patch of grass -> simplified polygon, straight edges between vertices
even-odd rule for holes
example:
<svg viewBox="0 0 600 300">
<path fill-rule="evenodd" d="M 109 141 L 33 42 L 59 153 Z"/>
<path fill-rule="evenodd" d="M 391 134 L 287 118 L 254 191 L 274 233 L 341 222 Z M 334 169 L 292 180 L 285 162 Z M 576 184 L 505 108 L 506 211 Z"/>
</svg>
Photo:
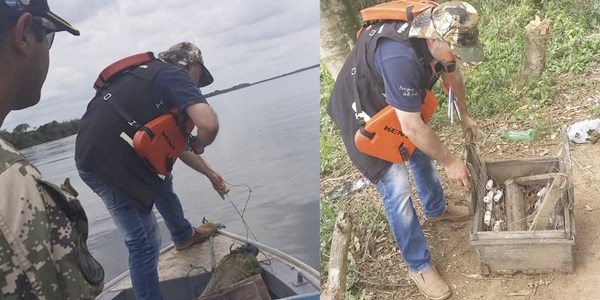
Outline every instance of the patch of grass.
<svg viewBox="0 0 600 300">
<path fill-rule="evenodd" d="M 596 117 L 596 118 L 600 118 L 600 105 L 596 105 L 592 107 L 592 115 Z"/>
<path fill-rule="evenodd" d="M 534 120 L 533 121 L 533 129 L 535 133 L 536 139 L 539 138 L 546 136 L 552 133 L 553 129 L 551 125 L 552 125 L 552 123 L 550 119 L 544 116 L 540 116 Z"/>
<path fill-rule="evenodd" d="M 600 61 L 600 40 L 595 33 L 599 18 L 600 5 L 597 0 L 592 6 L 598 9 L 591 9 L 589 1 L 541 1 L 541 7 L 522 5 L 520 1 L 499 1 L 473 0 L 468 2 L 477 8 L 480 14 L 480 38 L 484 46 L 485 60 L 481 65 L 463 71 L 468 95 L 469 113 L 475 117 L 485 117 L 497 113 L 511 111 L 523 104 L 551 104 L 554 100 L 555 90 L 563 83 L 555 81 L 558 75 L 568 72 L 582 74 L 595 68 Z M 550 19 L 551 24 L 546 61 L 546 69 L 540 79 L 527 83 L 521 80 L 520 74 L 523 62 L 524 28 L 536 15 Z M 445 117 L 445 109 L 440 109 L 437 113 Z"/>
<path fill-rule="evenodd" d="M 328 72 L 321 65 L 320 70 L 320 154 L 320 174 L 325 175 L 329 174 L 335 170 L 339 169 L 343 166 L 342 157 L 346 156 L 345 150 L 339 131 L 332 120 L 326 112 L 326 108 L 333 85 L 334 81 Z"/>
<path fill-rule="evenodd" d="M 365 228 L 356 227 L 355 230 L 356 231 L 364 230 L 366 232 L 359 232 L 359 236 L 364 239 L 371 239 L 373 242 L 383 235 L 385 230 L 388 226 L 387 219 L 383 211 L 380 206 L 368 205 L 361 207 L 360 211 L 354 212 L 354 218 L 355 224 L 368 224 Z"/>
</svg>

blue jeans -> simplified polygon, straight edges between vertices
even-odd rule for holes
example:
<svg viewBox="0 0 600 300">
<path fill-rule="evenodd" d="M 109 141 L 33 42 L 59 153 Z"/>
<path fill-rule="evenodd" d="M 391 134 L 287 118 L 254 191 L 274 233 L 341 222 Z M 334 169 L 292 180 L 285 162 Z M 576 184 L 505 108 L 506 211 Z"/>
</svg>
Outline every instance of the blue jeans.
<svg viewBox="0 0 600 300">
<path fill-rule="evenodd" d="M 92 173 L 84 170 L 78 169 L 81 178 L 104 202 L 125 242 L 129 252 L 129 267 L 134 293 L 138 299 L 163 299 L 160 292 L 157 268 L 161 239 L 155 215 L 152 210 L 147 210 L 136 204 L 125 196 L 114 190 L 107 184 Z M 165 179 L 155 200 L 156 207 L 162 216 L 175 244 L 180 244 L 187 240 L 192 234 L 192 228 L 190 222 L 184 218 L 183 211 L 179 199 L 173 190 L 172 177 L 170 173 Z"/>
<path fill-rule="evenodd" d="M 398 163 L 393 165 L 377 180 L 376 187 L 383 202 L 384 209 L 394 237 L 406 264 L 409 270 L 413 272 L 423 271 L 432 265 L 430 254 L 427 248 L 425 237 L 419 222 L 411 197 L 411 190 L 407 168 L 405 164 Z M 410 166 L 418 195 L 421 201 L 425 216 L 432 217 L 439 216 L 445 211 L 446 205 L 438 174 L 432 160 L 417 148 L 409 159 Z"/>
</svg>

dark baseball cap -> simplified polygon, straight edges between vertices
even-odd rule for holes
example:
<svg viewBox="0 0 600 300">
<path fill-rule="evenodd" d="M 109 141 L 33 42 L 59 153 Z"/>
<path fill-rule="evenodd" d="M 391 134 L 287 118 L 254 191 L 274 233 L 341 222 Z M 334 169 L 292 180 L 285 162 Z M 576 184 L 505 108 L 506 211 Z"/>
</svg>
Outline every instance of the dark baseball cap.
<svg viewBox="0 0 600 300">
<path fill-rule="evenodd" d="M 25 12 L 29 12 L 31 15 L 46 18 L 56 25 L 56 32 L 62 31 L 66 31 L 76 36 L 81 35 L 79 31 L 66 21 L 51 11 L 50 11 L 47 0 L 0 0 L 0 13 L 4 15 L 15 15 L 17 16 Z"/>
</svg>

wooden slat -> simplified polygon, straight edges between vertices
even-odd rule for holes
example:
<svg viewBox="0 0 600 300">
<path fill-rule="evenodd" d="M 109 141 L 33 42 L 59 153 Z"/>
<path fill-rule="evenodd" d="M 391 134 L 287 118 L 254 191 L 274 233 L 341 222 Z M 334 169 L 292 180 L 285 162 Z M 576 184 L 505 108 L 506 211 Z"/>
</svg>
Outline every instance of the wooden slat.
<svg viewBox="0 0 600 300">
<path fill-rule="evenodd" d="M 510 231 L 492 232 L 494 231 L 486 232 L 481 232 L 477 234 L 478 240 L 485 243 L 492 244 L 497 241 L 505 240 L 509 241 L 516 240 L 525 240 L 531 242 L 535 240 L 552 239 L 564 239 L 564 230 L 550 230 L 530 231 L 526 230 L 524 231 Z"/>
<path fill-rule="evenodd" d="M 569 139 L 566 130 L 566 125 L 561 128 L 563 139 L 563 146 L 560 151 L 559 156 L 560 163 L 559 168 L 562 174 L 566 174 L 567 178 L 567 184 L 566 197 L 563 201 L 563 208 L 565 220 L 565 226 L 566 234 L 565 238 L 569 239 L 573 239 L 576 235 L 574 223 L 574 219 L 572 219 L 572 213 L 573 215 L 572 207 L 574 200 L 574 187 L 573 183 L 572 162 L 570 152 L 569 143 Z"/>
<path fill-rule="evenodd" d="M 509 231 L 521 231 L 527 229 L 526 222 L 526 203 L 523 192 L 518 184 L 517 185 L 513 179 L 508 179 L 504 184 L 505 188 L 504 195 L 507 229 Z"/>
<path fill-rule="evenodd" d="M 557 270 L 565 272 L 572 272 L 574 264 L 573 253 L 573 245 L 564 243 L 539 244 L 530 242 L 529 245 L 522 244 L 518 245 L 495 245 L 492 247 L 479 247 L 477 252 L 486 268 L 488 273 L 495 274 L 512 274 L 516 272 L 522 272 L 528 274 L 535 274 L 552 272 Z"/>
<path fill-rule="evenodd" d="M 559 173 L 545 173 L 547 174 L 542 174 L 513 178 L 513 181 L 518 184 L 523 185 L 545 185 L 559 175 Z"/>
<path fill-rule="evenodd" d="M 485 163 L 487 171 L 496 182 L 503 182 L 511 178 L 533 175 L 534 174 L 540 174 L 557 172 L 559 167 L 559 159 L 555 157 L 553 158 L 520 159 L 501 161 L 486 161 Z"/>
<path fill-rule="evenodd" d="M 539 207 L 535 217 L 529 229 L 530 230 L 542 230 L 547 228 L 549 224 L 549 218 L 554 211 L 555 207 L 558 202 L 561 197 L 562 199 L 563 190 L 565 187 L 566 181 L 564 176 L 557 176 L 552 182 L 547 191 L 542 202 Z"/>
</svg>

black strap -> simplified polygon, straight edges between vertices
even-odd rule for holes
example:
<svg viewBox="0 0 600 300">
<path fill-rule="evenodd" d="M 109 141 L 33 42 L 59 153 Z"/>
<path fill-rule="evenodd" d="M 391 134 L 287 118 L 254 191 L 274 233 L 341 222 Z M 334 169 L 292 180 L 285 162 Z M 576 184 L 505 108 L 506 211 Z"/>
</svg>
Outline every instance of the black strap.
<svg viewBox="0 0 600 300">
<path fill-rule="evenodd" d="M 407 21 L 412 22 L 414 18 L 413 10 L 413 6 L 408 6 L 406 9 L 406 11 Z"/>
<path fill-rule="evenodd" d="M 357 77 L 356 79 L 357 73 L 357 69 L 356 54 L 358 51 L 359 44 L 357 41 L 357 45 L 354 50 L 353 57 L 353 68 L 351 68 L 351 75 L 353 82 L 353 91 L 354 101 L 356 105 L 356 115 L 361 127 L 364 126 L 365 122 L 364 118 L 361 115 L 363 111 L 362 108 L 359 95 L 358 88 Z M 365 29 L 364 25 L 361 31 Z M 361 37 L 363 33 L 361 33 Z"/>
<path fill-rule="evenodd" d="M 115 102 L 110 100 L 112 97 L 112 93 L 108 92 L 104 94 L 103 99 L 110 104 L 121 117 L 132 127 L 137 131 L 142 125 L 132 118 L 122 106 Z M 132 73 L 131 70 L 126 70 L 120 74 L 122 74 L 126 76 L 130 76 L 142 82 L 147 85 L 151 89 L 156 89 L 154 86 L 142 78 Z M 98 93 L 105 93 L 107 85 L 105 88 Z M 157 108 L 160 109 L 160 104 L 162 104 L 162 100 L 161 103 L 157 105 Z"/>
<path fill-rule="evenodd" d="M 139 129 L 145 132 L 150 138 L 150 140 L 153 140 L 155 136 L 155 133 L 149 128 L 145 126 L 143 126 Z"/>
<path fill-rule="evenodd" d="M 426 66 L 434 59 L 427 46 L 427 44 L 426 39 L 422 38 L 414 38 L 416 39 L 411 39 L 417 54 L 421 60 L 424 66 Z"/>
<path fill-rule="evenodd" d="M 108 92 L 103 95 L 103 100 L 110 104 L 117 113 L 131 126 L 136 130 L 138 130 L 141 126 L 138 122 L 133 119 L 125 110 L 122 106 L 115 102 L 110 100 L 112 97 L 112 93 Z"/>
<path fill-rule="evenodd" d="M 359 129 L 359 130 L 361 134 L 369 139 L 373 139 L 375 137 L 375 133 L 370 132 L 365 129 L 364 126 L 361 126 Z"/>
</svg>

